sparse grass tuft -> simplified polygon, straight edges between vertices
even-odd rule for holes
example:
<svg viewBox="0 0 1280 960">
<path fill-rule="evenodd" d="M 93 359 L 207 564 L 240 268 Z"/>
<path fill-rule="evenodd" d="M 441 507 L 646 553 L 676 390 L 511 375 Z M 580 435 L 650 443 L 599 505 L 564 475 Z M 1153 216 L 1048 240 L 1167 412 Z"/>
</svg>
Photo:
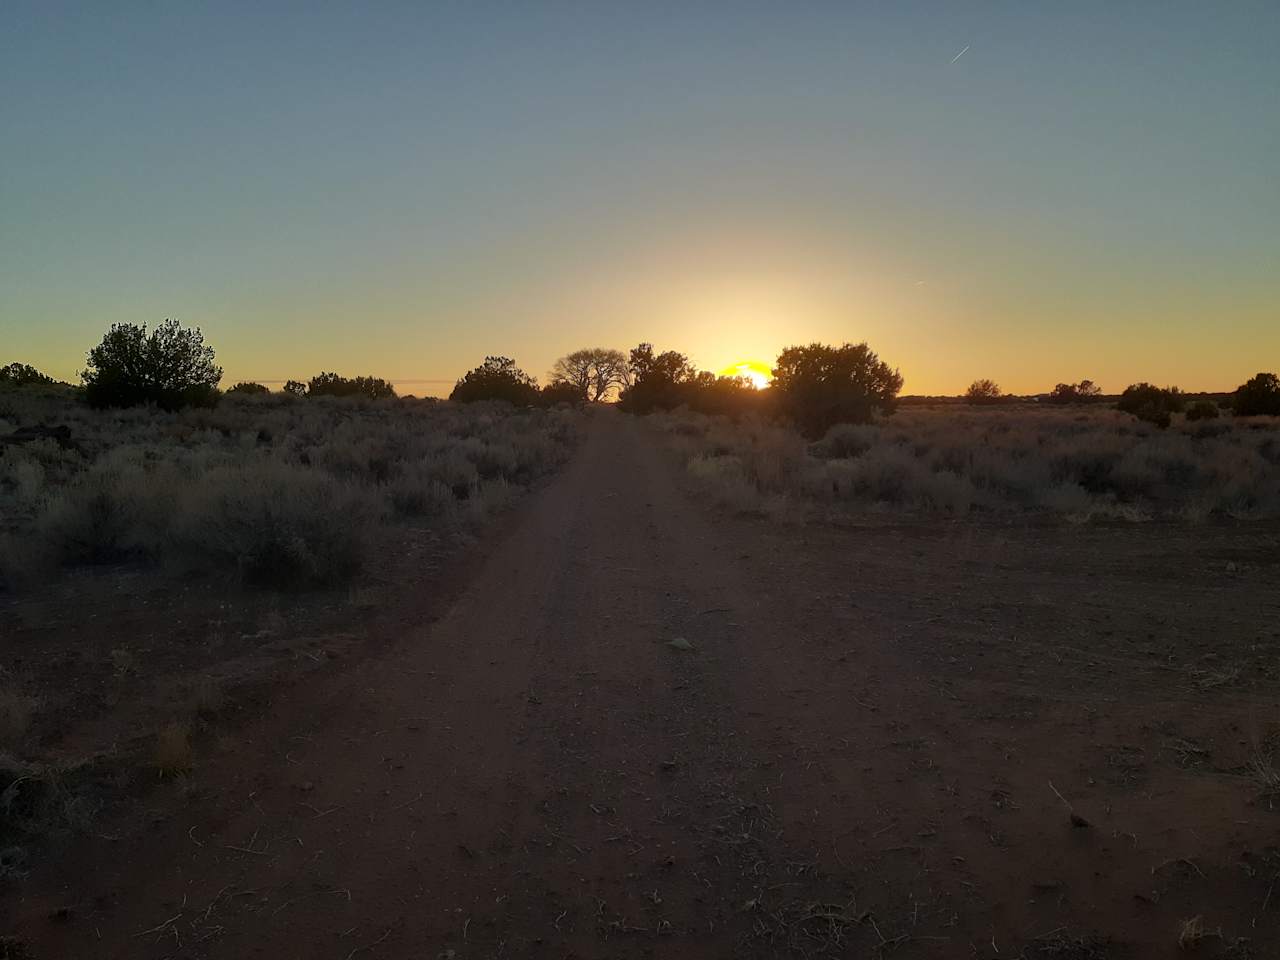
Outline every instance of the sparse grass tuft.
<svg viewBox="0 0 1280 960">
<path fill-rule="evenodd" d="M 157 734 L 154 752 L 154 764 L 161 778 L 189 773 L 193 765 L 193 751 L 190 740 L 189 726 L 184 722 L 174 721 L 162 728 Z"/>
<path fill-rule="evenodd" d="M 1115 410 L 1094 407 L 1084 412 L 1016 405 L 979 409 L 951 406 L 909 408 L 871 425 L 835 425 L 819 442 L 799 447 L 797 434 L 765 423 L 684 412 L 654 416 L 686 457 L 691 475 L 717 498 L 742 512 L 765 512 L 760 504 L 780 497 L 811 504 L 942 516 L 1044 514 L 1080 524 L 1098 520 L 1141 521 L 1161 517 L 1198 521 L 1214 517 L 1265 519 L 1280 516 L 1280 423 L 1176 423 L 1164 431 L 1132 420 Z"/>
<path fill-rule="evenodd" d="M 1205 937 L 1202 916 L 1198 915 L 1182 922 L 1177 941 L 1180 949 L 1196 948 Z"/>
<path fill-rule="evenodd" d="M 1065 928 L 1060 928 L 1032 940 L 1030 956 L 1049 958 L 1056 960 L 1108 960 L 1110 941 L 1091 935 L 1073 935 Z"/>
</svg>

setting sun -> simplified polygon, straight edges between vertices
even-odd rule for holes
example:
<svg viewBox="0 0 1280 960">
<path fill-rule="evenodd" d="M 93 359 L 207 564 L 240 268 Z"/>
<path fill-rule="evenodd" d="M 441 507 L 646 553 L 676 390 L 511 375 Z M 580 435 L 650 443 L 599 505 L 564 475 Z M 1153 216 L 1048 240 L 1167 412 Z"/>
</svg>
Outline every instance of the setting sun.
<svg viewBox="0 0 1280 960">
<path fill-rule="evenodd" d="M 760 361 L 746 360 L 731 365 L 720 372 L 720 376 L 733 376 L 746 378 L 758 389 L 767 387 L 771 381 L 773 376 L 772 368 L 767 364 Z"/>
</svg>

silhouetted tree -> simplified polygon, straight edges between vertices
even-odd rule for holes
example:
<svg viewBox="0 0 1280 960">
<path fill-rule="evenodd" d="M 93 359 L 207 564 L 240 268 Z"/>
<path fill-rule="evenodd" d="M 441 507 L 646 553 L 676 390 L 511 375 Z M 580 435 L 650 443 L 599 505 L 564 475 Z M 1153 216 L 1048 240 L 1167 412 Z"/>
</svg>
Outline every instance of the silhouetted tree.
<svg viewBox="0 0 1280 960">
<path fill-rule="evenodd" d="M 1163 429 L 1169 427 L 1173 414 L 1181 412 L 1185 404 L 1185 397 L 1177 387 L 1168 387 L 1162 388 L 1146 382 L 1140 382 L 1126 387 L 1117 402 L 1117 409 L 1130 414 L 1143 421 L 1151 423 Z"/>
<path fill-rule="evenodd" d="M 227 390 L 227 394 L 256 395 L 266 395 L 270 393 L 269 388 L 261 384 L 254 382 L 239 382 Z"/>
<path fill-rule="evenodd" d="M 818 438 L 836 423 L 867 423 L 877 414 L 891 414 L 903 382 L 901 374 L 882 361 L 865 343 L 836 347 L 815 343 L 805 346 L 789 347 L 780 354 L 775 365 L 771 390 L 776 395 L 779 411 L 791 418 L 806 436 Z"/>
<path fill-rule="evenodd" d="M 1263 373 L 1256 375 L 1236 390 L 1233 399 L 1234 412 L 1239 416 L 1248 416 L 1269 415 L 1280 416 L 1280 378 L 1274 373 Z"/>
<path fill-rule="evenodd" d="M 309 380 L 307 388 L 307 397 L 326 396 L 344 397 L 351 396 L 359 396 L 371 399 L 388 399 L 397 396 L 393 387 L 387 380 L 370 376 L 359 376 L 352 378 L 346 378 L 335 373 L 323 372 Z"/>
<path fill-rule="evenodd" d="M 213 405 L 218 397 L 217 386 L 223 371 L 214 363 L 215 351 L 205 344 L 200 329 L 182 327 L 176 320 L 167 320 L 148 334 L 146 325 L 114 324 L 99 345 L 88 352 L 87 369 L 81 373 L 87 402 L 97 407 L 153 404 L 167 411 L 193 405 Z"/>
<path fill-rule="evenodd" d="M 979 405 L 999 403 L 1003 398 L 1000 388 L 992 379 L 980 379 L 974 381 L 968 388 L 965 394 L 966 403 Z"/>
<path fill-rule="evenodd" d="M 656 409 L 671 409 L 689 401 L 692 390 L 684 389 L 699 375 L 686 356 L 675 351 L 667 351 L 656 355 L 651 344 L 643 343 L 630 351 L 628 365 L 631 383 L 619 393 L 619 404 L 625 410 L 637 413 L 646 413 Z"/>
<path fill-rule="evenodd" d="M 619 350 L 599 348 L 576 350 L 558 360 L 552 370 L 550 376 L 553 382 L 564 382 L 575 386 L 580 392 L 583 400 L 590 402 L 604 401 L 614 389 L 622 390 L 630 383 L 630 372 L 627 359 Z"/>
<path fill-rule="evenodd" d="M 520 406 L 530 406 L 538 401 L 539 393 L 536 379 L 517 367 L 512 359 L 498 356 L 488 356 L 482 365 L 469 372 L 457 382 L 450 396 L 451 401 L 472 402 L 486 400 L 501 400 Z"/>
<path fill-rule="evenodd" d="M 0 385 L 13 386 L 53 385 L 57 382 L 51 377 L 47 376 L 32 366 L 22 363 L 14 362 L 0 368 Z"/>
<path fill-rule="evenodd" d="M 694 388 L 687 402 L 691 408 L 703 413 L 736 417 L 749 413 L 765 411 L 772 396 L 771 389 L 759 390 L 751 379 L 741 376 L 714 376 L 704 371 L 689 385 Z"/>
<path fill-rule="evenodd" d="M 1069 404 L 1095 400 L 1101 395 L 1101 389 L 1093 381 L 1086 379 L 1076 384 L 1058 383 L 1047 397 L 1049 402 L 1057 404 Z"/>
<path fill-rule="evenodd" d="M 301 381 L 289 379 L 284 385 L 282 389 L 284 394 L 297 397 L 305 397 L 307 394 L 307 385 Z"/>
</svg>

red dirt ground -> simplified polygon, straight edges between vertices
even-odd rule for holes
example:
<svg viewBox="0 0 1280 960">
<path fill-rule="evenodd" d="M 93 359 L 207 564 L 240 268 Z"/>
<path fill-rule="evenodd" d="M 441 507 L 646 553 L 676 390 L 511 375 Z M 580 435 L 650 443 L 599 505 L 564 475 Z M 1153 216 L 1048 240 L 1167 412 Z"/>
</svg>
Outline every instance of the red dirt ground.
<svg viewBox="0 0 1280 960">
<path fill-rule="evenodd" d="M 190 781 L 163 786 L 8 895 L 9 929 L 32 957 L 567 958 L 836 956 L 845 957 L 1274 957 L 1280 944 L 1280 819 L 1250 763 L 1273 748 L 1280 677 L 1280 530 L 1262 525 L 1076 527 L 871 521 L 825 528 L 719 515 L 692 496 L 659 439 L 632 418 L 600 416 L 572 464 L 523 506 L 455 602 L 436 622 L 413 621 L 392 644 L 376 634 L 430 604 L 411 595 L 370 626 L 369 654 L 340 657 L 275 690 L 260 718 L 228 730 L 199 755 Z"/>
</svg>

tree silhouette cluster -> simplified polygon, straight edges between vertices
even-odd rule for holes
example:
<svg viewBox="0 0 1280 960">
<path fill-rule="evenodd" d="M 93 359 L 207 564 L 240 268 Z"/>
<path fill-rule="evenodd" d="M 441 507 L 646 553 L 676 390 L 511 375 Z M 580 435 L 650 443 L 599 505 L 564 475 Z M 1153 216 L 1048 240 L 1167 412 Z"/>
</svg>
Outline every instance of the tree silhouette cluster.
<svg viewBox="0 0 1280 960">
<path fill-rule="evenodd" d="M 763 408 L 761 396 L 748 379 L 737 377 L 719 377 L 707 371 L 698 371 L 685 355 L 676 351 L 656 352 L 650 343 L 642 343 L 630 351 L 627 363 L 629 383 L 619 394 L 619 406 L 628 412 L 647 413 L 656 410 L 668 410 L 683 406 L 705 413 L 734 415 Z"/>
<path fill-rule="evenodd" d="M 1263 373 L 1256 375 L 1236 390 L 1233 399 L 1234 412 L 1240 416 L 1280 416 L 1280 378 L 1274 373 Z"/>
<path fill-rule="evenodd" d="M 309 380 L 304 393 L 309 397 L 329 396 L 340 397 L 356 396 L 374 400 L 395 398 L 396 394 L 394 387 L 386 380 L 370 376 L 360 376 L 349 378 L 330 372 L 322 372 Z M 289 384 L 285 384 L 288 391 Z"/>
<path fill-rule="evenodd" d="M 99 345 L 89 351 L 86 370 L 82 374 L 86 402 L 95 407 L 121 407 L 150 404 L 169 411 L 188 406 L 211 406 L 217 401 L 222 369 L 214 363 L 215 351 L 206 345 L 199 328 L 183 328 L 177 321 L 169 319 L 148 333 L 146 325 L 114 324 Z"/>
<path fill-rule="evenodd" d="M 789 347 L 780 354 L 774 368 L 773 390 L 779 394 L 779 410 L 792 419 L 805 436 L 820 437 L 836 423 L 867 423 L 878 414 L 891 414 L 903 383 L 902 375 L 883 361 L 864 342 L 834 347 L 816 343 L 801 347 Z"/>
<path fill-rule="evenodd" d="M 575 351 L 559 359 L 551 371 L 551 383 L 547 389 L 570 387 L 575 391 L 577 401 L 593 403 L 605 401 L 616 391 L 621 391 L 631 384 L 631 370 L 626 356 L 616 349 L 589 348 Z"/>
<path fill-rule="evenodd" d="M 1101 388 L 1091 380 L 1085 379 L 1076 384 L 1058 383 L 1047 396 L 1048 402 L 1062 405 L 1095 401 L 1101 396 Z"/>
<path fill-rule="evenodd" d="M 540 393 L 536 379 L 520 369 L 512 359 L 502 356 L 487 356 L 482 364 L 459 379 L 450 395 L 450 400 L 467 403 L 488 400 L 508 402 L 516 406 L 531 406 L 539 401 Z"/>
<path fill-rule="evenodd" d="M 786 348 L 776 359 L 771 387 L 758 390 L 748 378 L 719 376 L 697 369 L 685 354 L 672 350 L 658 352 L 646 341 L 628 353 L 600 347 L 577 350 L 558 359 L 544 388 L 509 357 L 492 355 L 457 381 L 449 398 L 455 402 L 500 401 L 517 406 L 598 403 L 616 397 L 622 410 L 640 414 L 686 406 L 699 412 L 735 416 L 756 413 L 789 421 L 808 437 L 820 437 L 836 423 L 865 423 L 893 412 L 904 381 L 899 371 L 881 360 L 866 342 L 836 346 L 817 343 Z M 149 332 L 145 324 L 114 324 L 89 354 L 82 378 L 84 400 L 96 407 L 152 405 L 165 410 L 216 404 L 222 372 L 200 330 L 168 319 Z M 1116 408 L 1163 428 L 1184 410 L 1189 421 L 1219 416 L 1218 406 L 1205 397 L 1189 405 L 1182 390 L 1140 382 L 1128 386 L 1117 401 Z M 376 400 L 397 398 L 393 385 L 382 378 L 322 372 L 306 382 L 287 380 L 282 392 L 299 397 L 360 397 Z M 1238 416 L 1280 416 L 1280 376 L 1263 371 L 1238 387 L 1224 404 Z M 1077 383 L 1059 383 L 1042 400 L 1052 404 L 1097 402 L 1102 390 L 1087 378 Z M 55 386 L 56 381 L 27 364 L 14 362 L 0 367 L 0 387 Z M 963 397 L 970 404 L 992 404 L 1010 400 L 993 380 L 980 378 L 971 384 Z M 249 397 L 270 394 L 267 386 L 240 381 L 226 392 Z"/>
<path fill-rule="evenodd" d="M 57 381 L 41 372 L 34 367 L 24 363 L 14 362 L 0 367 L 0 385 L 5 386 L 23 387 L 30 386 L 53 386 Z"/>
<path fill-rule="evenodd" d="M 227 390 L 228 394 L 252 396 L 268 395 L 270 392 L 269 388 L 259 383 L 253 382 L 239 382 Z"/>
<path fill-rule="evenodd" d="M 1159 387 L 1147 382 L 1140 382 L 1128 386 L 1123 392 L 1117 402 L 1117 409 L 1130 414 L 1141 420 L 1151 423 L 1161 428 L 1167 428 L 1171 423 L 1173 414 L 1181 413 L 1185 406 L 1185 396 L 1178 387 Z"/>
</svg>

